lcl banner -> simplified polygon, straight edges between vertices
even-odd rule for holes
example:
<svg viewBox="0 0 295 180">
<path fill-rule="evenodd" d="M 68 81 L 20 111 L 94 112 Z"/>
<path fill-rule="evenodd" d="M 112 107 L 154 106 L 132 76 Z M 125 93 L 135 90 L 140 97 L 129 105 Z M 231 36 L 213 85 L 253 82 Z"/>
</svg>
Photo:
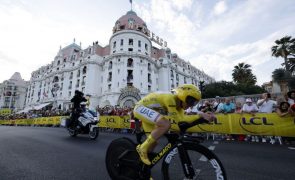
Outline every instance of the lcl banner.
<svg viewBox="0 0 295 180">
<path fill-rule="evenodd" d="M 210 132 L 215 133 L 238 134 L 261 135 L 284 136 L 291 137 L 295 137 L 295 117 L 289 116 L 284 117 L 280 117 L 275 113 L 258 113 L 253 116 L 249 114 L 226 114 L 228 115 L 220 114 L 216 115 L 217 119 L 209 124 L 201 124 L 193 127 L 188 130 L 188 132 Z M 178 125 L 174 122 L 171 129 L 178 130 Z M 199 117 L 195 115 L 196 119 Z"/>
</svg>

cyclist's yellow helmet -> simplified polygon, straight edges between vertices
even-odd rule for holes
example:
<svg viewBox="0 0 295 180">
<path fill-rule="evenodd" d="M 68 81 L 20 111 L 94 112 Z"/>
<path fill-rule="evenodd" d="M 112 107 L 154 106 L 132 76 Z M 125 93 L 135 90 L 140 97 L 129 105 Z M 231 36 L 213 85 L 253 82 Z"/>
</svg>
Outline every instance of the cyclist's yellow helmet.
<svg viewBox="0 0 295 180">
<path fill-rule="evenodd" d="M 177 96 L 181 101 L 189 106 L 194 106 L 201 98 L 201 93 L 199 89 L 195 85 L 191 84 L 182 84 L 184 85 L 180 85 L 180 86 L 173 90 L 176 94 Z"/>
</svg>

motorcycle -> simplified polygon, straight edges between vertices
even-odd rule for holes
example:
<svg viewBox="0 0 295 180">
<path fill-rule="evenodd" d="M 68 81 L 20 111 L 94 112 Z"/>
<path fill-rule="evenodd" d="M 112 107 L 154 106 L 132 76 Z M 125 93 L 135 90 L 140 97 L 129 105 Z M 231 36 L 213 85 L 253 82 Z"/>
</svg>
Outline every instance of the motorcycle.
<svg viewBox="0 0 295 180">
<path fill-rule="evenodd" d="M 98 125 L 99 120 L 96 113 L 92 111 L 88 110 L 85 110 L 85 111 L 81 113 L 78 119 L 78 123 L 77 125 L 73 125 L 71 118 L 63 118 L 61 121 L 61 126 L 65 127 L 68 131 L 70 136 L 72 137 L 76 137 L 79 134 L 88 134 L 90 138 L 90 139 L 94 140 L 98 137 L 99 133 L 99 129 L 97 123 Z"/>
</svg>

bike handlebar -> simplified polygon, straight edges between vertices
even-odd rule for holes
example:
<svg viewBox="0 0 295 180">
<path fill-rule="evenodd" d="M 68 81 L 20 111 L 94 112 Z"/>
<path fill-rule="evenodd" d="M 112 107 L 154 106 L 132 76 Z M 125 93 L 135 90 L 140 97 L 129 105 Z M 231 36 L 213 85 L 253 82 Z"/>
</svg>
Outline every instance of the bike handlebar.
<svg viewBox="0 0 295 180">
<path fill-rule="evenodd" d="M 180 132 L 184 132 L 189 128 L 199 124 L 209 124 L 209 121 L 203 118 L 200 118 L 194 121 L 189 123 L 184 121 L 178 123 L 179 129 L 180 127 Z"/>
</svg>

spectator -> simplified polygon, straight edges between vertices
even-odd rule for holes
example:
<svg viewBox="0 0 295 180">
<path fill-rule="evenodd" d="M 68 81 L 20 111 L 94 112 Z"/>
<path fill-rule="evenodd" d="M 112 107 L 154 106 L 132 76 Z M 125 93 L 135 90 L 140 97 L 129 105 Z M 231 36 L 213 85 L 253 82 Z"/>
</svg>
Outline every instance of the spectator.
<svg viewBox="0 0 295 180">
<path fill-rule="evenodd" d="M 224 103 L 224 99 L 222 99 L 224 98 L 220 99 L 219 104 L 218 104 L 215 112 L 218 113 L 220 112 L 222 108 Z"/>
<path fill-rule="evenodd" d="M 227 99 L 226 97 L 225 102 L 222 107 L 221 106 L 220 112 L 225 113 L 234 113 L 235 111 L 235 107 L 234 103 L 232 103 L 228 97 Z"/>
<path fill-rule="evenodd" d="M 259 109 L 259 112 L 264 113 L 272 113 L 277 104 L 276 101 L 271 100 L 271 94 L 269 93 L 263 93 L 262 95 L 262 99 L 260 99 L 257 101 L 257 105 Z"/>
<path fill-rule="evenodd" d="M 242 110 L 243 114 L 244 112 L 247 113 L 252 114 L 254 116 L 257 111 L 258 113 L 258 106 L 257 108 L 256 104 L 253 104 L 251 99 L 249 98 L 247 98 L 246 101 L 247 102 L 243 105 Z"/>
<path fill-rule="evenodd" d="M 290 109 L 288 108 L 290 108 L 290 104 L 287 102 L 281 102 L 279 106 L 276 110 L 276 113 L 281 117 L 283 117 L 289 114 L 290 113 Z"/>
<path fill-rule="evenodd" d="M 215 111 L 213 107 L 212 106 L 209 101 L 206 100 L 203 105 L 203 107 L 202 105 L 199 109 L 199 111 L 206 113 L 204 112 L 214 112 Z"/>
<path fill-rule="evenodd" d="M 235 114 L 236 113 L 242 113 L 242 103 L 240 102 L 236 102 Z"/>
<path fill-rule="evenodd" d="M 251 99 L 249 97 L 248 99 L 247 97 L 246 102 L 243 106 L 242 109 L 242 113 L 248 113 L 254 116 L 255 116 L 255 113 L 258 112 L 258 106 L 257 108 L 256 104 L 253 104 Z M 259 142 L 258 136 L 252 136 L 252 141 L 252 142 L 257 141 L 255 142 Z M 245 138 L 245 141 L 247 141 L 251 136 L 247 136 L 249 137 Z"/>
<path fill-rule="evenodd" d="M 269 93 L 263 93 L 262 96 L 262 98 L 257 101 L 257 104 L 259 108 L 259 112 L 262 113 L 272 113 L 274 110 L 277 104 L 277 102 L 272 100 L 271 99 L 271 94 Z M 266 137 L 264 136 L 262 136 L 262 142 L 266 142 Z M 272 136 L 271 138 L 270 136 L 270 141 L 273 142 Z"/>
<path fill-rule="evenodd" d="M 292 90 L 287 93 L 288 101 L 288 102 L 290 105 L 291 107 L 294 103 L 295 105 L 295 90 Z"/>
</svg>

